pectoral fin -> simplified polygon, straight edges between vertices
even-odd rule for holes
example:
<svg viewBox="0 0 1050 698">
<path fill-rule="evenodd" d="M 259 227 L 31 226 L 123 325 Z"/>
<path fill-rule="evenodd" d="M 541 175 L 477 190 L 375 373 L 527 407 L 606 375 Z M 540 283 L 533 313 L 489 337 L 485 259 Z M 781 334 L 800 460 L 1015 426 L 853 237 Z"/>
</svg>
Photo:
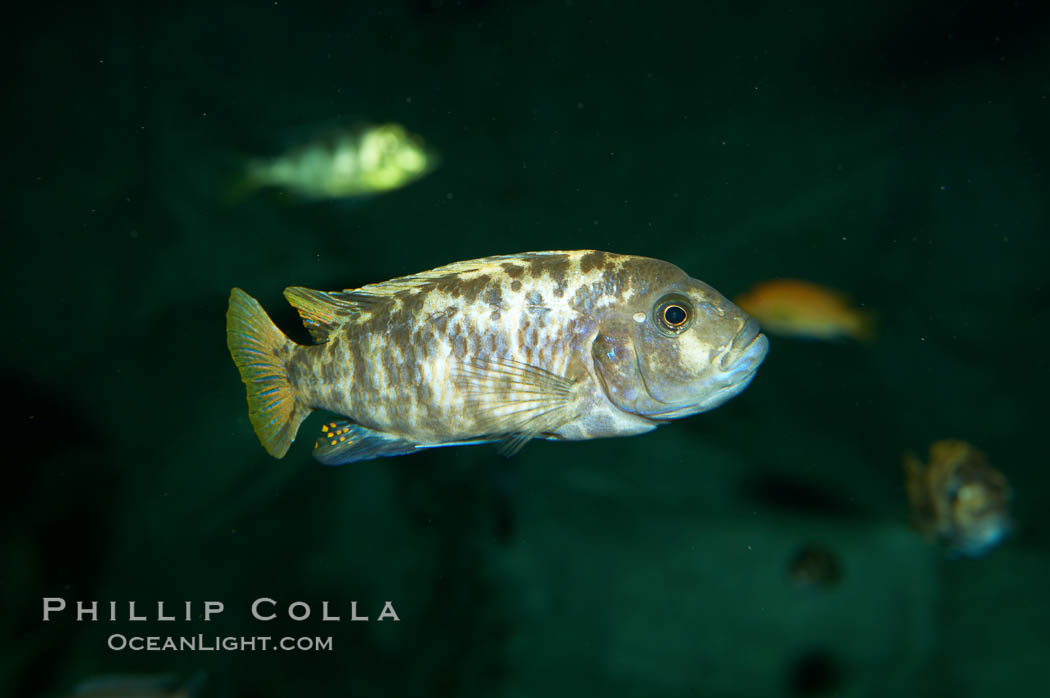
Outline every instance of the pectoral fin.
<svg viewBox="0 0 1050 698">
<path fill-rule="evenodd" d="M 527 441 L 542 434 L 554 431 L 573 417 L 573 381 L 542 368 L 507 359 L 490 359 L 485 361 L 476 360 L 458 364 L 453 375 L 454 383 L 468 395 L 468 404 L 479 417 L 486 440 L 501 440 L 499 452 L 509 457 L 521 449 Z"/>
</svg>

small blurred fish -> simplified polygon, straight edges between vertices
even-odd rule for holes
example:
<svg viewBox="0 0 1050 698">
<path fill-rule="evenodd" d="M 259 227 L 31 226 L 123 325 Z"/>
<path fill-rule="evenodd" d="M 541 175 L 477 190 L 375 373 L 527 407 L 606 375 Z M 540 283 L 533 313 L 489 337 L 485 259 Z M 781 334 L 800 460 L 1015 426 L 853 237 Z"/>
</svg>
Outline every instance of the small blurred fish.
<svg viewBox="0 0 1050 698">
<path fill-rule="evenodd" d="M 846 337 L 867 342 L 874 337 L 872 313 L 857 309 L 851 306 L 846 295 L 834 290 L 808 281 L 791 279 L 780 279 L 760 283 L 734 300 L 737 305 L 757 320 L 764 330 L 773 334 L 821 340 L 834 340 Z"/>
<path fill-rule="evenodd" d="M 832 587 L 840 581 L 842 574 L 837 557 L 831 549 L 824 545 L 817 543 L 811 543 L 804 546 L 797 551 L 789 563 L 789 574 L 796 587 L 802 589 L 824 589 Z"/>
<path fill-rule="evenodd" d="M 228 194 L 231 200 L 239 199 L 265 187 L 282 187 L 308 199 L 333 199 L 368 195 L 400 188 L 422 177 L 437 165 L 437 156 L 425 146 L 420 137 L 410 133 L 401 125 L 391 123 L 352 130 L 343 130 L 279 157 L 249 161 L 243 177 Z"/>
<path fill-rule="evenodd" d="M 173 675 L 104 675 L 85 680 L 74 688 L 68 698 L 191 698 L 197 694 L 204 680 L 204 674 L 199 672 L 184 682 Z"/>
<path fill-rule="evenodd" d="M 925 465 L 912 453 L 904 455 L 905 484 L 913 515 L 914 526 L 928 539 L 944 544 L 953 553 L 973 557 L 981 556 L 1002 541 L 1011 528 L 1008 505 L 1011 492 L 1006 478 L 988 464 L 985 455 L 968 443 L 958 440 L 942 440 L 932 444 L 929 451 L 929 462 Z"/>
</svg>

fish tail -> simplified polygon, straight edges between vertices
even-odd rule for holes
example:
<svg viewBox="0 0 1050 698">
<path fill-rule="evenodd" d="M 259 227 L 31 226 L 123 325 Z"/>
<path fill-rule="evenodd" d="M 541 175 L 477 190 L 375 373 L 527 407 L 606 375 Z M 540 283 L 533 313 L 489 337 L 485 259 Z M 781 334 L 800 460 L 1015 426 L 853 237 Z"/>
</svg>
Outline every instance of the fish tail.
<svg viewBox="0 0 1050 698">
<path fill-rule="evenodd" d="M 877 321 L 875 313 L 868 311 L 857 311 L 854 315 L 851 324 L 850 331 L 850 335 L 859 341 L 868 342 L 872 341 L 876 337 Z"/>
<path fill-rule="evenodd" d="M 914 501 L 919 498 L 920 492 L 922 488 L 922 475 L 925 468 L 923 464 L 915 454 L 911 452 L 906 452 L 902 458 L 902 464 L 905 480 L 905 484 L 910 500 Z"/>
<path fill-rule="evenodd" d="M 286 454 L 303 420 L 311 413 L 312 409 L 297 396 L 287 369 L 287 363 L 296 345 L 279 330 L 256 300 L 237 287 L 231 293 L 227 319 L 227 345 L 246 387 L 250 421 L 260 442 L 273 457 L 281 458 Z"/>
<path fill-rule="evenodd" d="M 235 205 L 240 203 L 249 198 L 265 185 L 251 170 L 249 170 L 233 179 L 228 185 L 222 195 L 222 202 L 226 205 Z"/>
<path fill-rule="evenodd" d="M 270 175 L 270 165 L 266 161 L 253 159 L 244 163 L 240 173 L 230 180 L 223 194 L 223 202 L 227 205 L 237 205 L 262 190 L 274 184 Z"/>
<path fill-rule="evenodd" d="M 933 513 L 931 509 L 929 493 L 926 483 L 926 467 L 916 455 L 909 451 L 903 455 L 902 461 L 905 489 L 911 509 L 913 525 L 927 536 Z"/>
</svg>

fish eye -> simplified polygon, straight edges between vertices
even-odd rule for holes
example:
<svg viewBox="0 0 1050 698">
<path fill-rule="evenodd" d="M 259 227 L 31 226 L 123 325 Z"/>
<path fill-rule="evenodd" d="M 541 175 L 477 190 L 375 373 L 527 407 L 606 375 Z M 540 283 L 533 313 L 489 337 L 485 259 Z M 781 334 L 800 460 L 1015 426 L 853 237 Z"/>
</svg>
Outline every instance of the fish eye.
<svg viewBox="0 0 1050 698">
<path fill-rule="evenodd" d="M 685 309 L 678 305 L 667 305 L 663 311 L 663 317 L 665 321 L 669 326 L 678 327 L 685 323 L 688 317 Z"/>
<path fill-rule="evenodd" d="M 682 296 L 676 294 L 663 297 L 654 307 L 654 324 L 664 335 L 675 336 L 687 329 L 693 317 L 693 308 L 691 302 Z"/>
</svg>

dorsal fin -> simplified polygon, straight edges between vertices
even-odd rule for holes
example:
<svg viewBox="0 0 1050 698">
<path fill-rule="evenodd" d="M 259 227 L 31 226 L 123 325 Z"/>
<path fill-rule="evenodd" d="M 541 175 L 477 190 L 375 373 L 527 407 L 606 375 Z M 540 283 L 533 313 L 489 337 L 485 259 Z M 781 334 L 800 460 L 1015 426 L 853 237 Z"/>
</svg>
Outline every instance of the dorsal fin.
<svg viewBox="0 0 1050 698">
<path fill-rule="evenodd" d="M 332 294 L 302 287 L 289 287 L 284 290 L 284 295 L 288 301 L 299 313 L 305 326 L 318 343 L 325 343 L 332 331 L 354 315 L 357 309 L 354 304 L 342 298 L 340 294 Z"/>
<path fill-rule="evenodd" d="M 483 265 L 478 263 L 485 260 L 474 260 L 454 263 L 426 271 L 377 283 L 366 285 L 356 289 L 346 289 L 338 296 L 347 301 L 364 305 L 374 303 L 377 299 L 392 297 L 416 289 L 424 289 L 442 280 L 481 271 Z"/>
<path fill-rule="evenodd" d="M 443 280 L 457 277 L 469 279 L 472 275 L 502 273 L 501 264 L 508 262 L 526 263 L 540 259 L 569 256 L 570 252 L 552 251 L 493 256 L 478 259 L 456 262 L 418 273 L 364 286 L 354 289 L 346 289 L 341 293 L 329 294 L 346 302 L 357 305 L 366 306 L 373 304 L 379 299 L 391 297 L 416 289 L 424 289 Z"/>
<path fill-rule="evenodd" d="M 285 296 L 297 310 L 316 341 L 324 342 L 333 329 L 347 320 L 362 312 L 371 312 L 384 301 L 414 290 L 424 290 L 444 280 L 451 279 L 469 280 L 477 275 L 503 273 L 501 265 L 508 262 L 526 263 L 558 257 L 567 257 L 573 253 L 561 251 L 548 251 L 486 257 L 478 259 L 456 262 L 422 272 L 339 292 L 325 292 L 299 287 L 290 287 L 285 290 Z"/>
</svg>

